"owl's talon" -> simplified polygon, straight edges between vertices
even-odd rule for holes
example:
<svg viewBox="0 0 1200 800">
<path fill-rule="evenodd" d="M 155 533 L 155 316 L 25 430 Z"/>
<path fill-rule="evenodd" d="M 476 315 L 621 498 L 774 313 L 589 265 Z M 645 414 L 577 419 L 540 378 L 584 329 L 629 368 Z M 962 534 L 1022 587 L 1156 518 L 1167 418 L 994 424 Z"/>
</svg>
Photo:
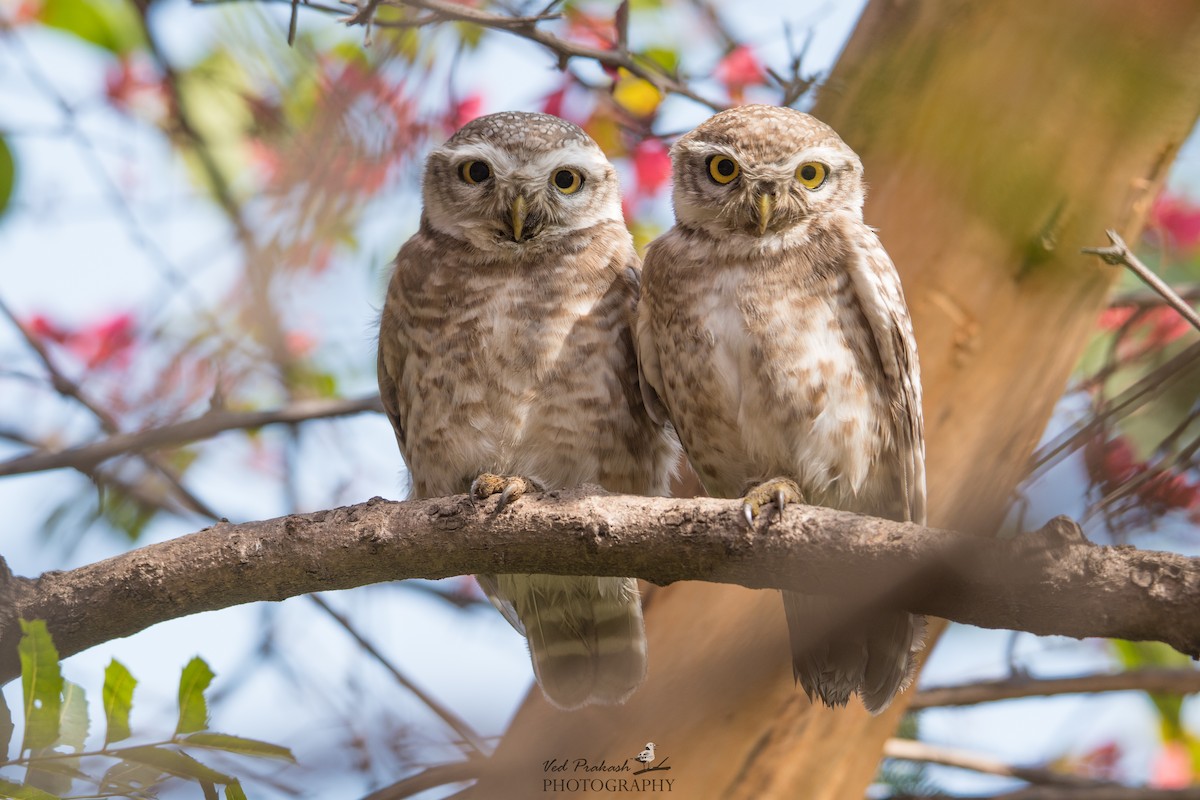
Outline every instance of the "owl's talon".
<svg viewBox="0 0 1200 800">
<path fill-rule="evenodd" d="M 516 481 L 512 481 L 506 485 L 501 494 L 496 509 L 497 514 L 501 511 L 513 500 L 520 497 L 525 491 L 524 486 Z"/>
<path fill-rule="evenodd" d="M 803 494 L 796 483 L 789 478 L 777 477 L 754 486 L 746 492 L 744 499 L 743 512 L 748 522 L 753 523 L 753 519 L 758 516 L 764 506 L 774 505 L 780 514 L 788 503 L 800 503 L 804 502 Z"/>
<path fill-rule="evenodd" d="M 520 476 L 504 476 L 491 473 L 481 473 L 472 483 L 470 493 L 472 502 L 485 500 L 494 495 L 500 494 L 495 511 L 499 513 L 510 504 L 528 492 L 540 491 L 541 487 L 531 480 Z"/>
</svg>

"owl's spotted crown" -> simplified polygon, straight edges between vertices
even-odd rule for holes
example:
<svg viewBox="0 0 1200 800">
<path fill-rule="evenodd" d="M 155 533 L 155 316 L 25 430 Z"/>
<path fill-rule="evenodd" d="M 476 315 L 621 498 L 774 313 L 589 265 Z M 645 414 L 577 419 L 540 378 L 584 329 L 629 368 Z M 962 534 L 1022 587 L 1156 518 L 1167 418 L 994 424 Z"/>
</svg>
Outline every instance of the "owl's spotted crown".
<svg viewBox="0 0 1200 800">
<path fill-rule="evenodd" d="M 466 124 L 449 139 L 447 146 L 453 146 L 473 142 L 484 141 L 503 147 L 522 146 L 528 148 L 545 149 L 558 148 L 572 142 L 595 145 L 590 136 L 579 126 L 555 116 L 532 112 L 506 111 L 477 118 Z"/>
</svg>

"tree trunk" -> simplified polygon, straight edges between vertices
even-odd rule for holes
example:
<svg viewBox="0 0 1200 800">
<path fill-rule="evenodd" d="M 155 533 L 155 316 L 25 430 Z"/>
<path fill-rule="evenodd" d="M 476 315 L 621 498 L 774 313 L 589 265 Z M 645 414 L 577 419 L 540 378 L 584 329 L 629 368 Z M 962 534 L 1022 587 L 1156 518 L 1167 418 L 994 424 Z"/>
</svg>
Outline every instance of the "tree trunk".
<svg viewBox="0 0 1200 800">
<path fill-rule="evenodd" d="M 1102 306 L 1117 270 L 1079 252 L 1081 246 L 1104 245 L 1108 226 L 1135 241 L 1169 164 L 1200 113 L 1200 5 L 1186 0 L 1132 6 L 1121 0 L 903 2 L 876 0 L 867 9 L 815 109 L 862 156 L 872 191 L 865 211 L 901 271 L 918 338 L 924 376 L 931 525 L 986 532 L 996 527 Z M 650 740 L 671 769 L 637 777 L 673 781 L 671 793 L 690 798 L 792 798 L 838 800 L 862 797 L 906 703 L 903 697 L 874 719 L 857 704 L 842 712 L 813 707 L 793 685 L 779 594 L 696 583 L 657 591 L 647 609 L 651 669 L 645 684 L 625 706 L 564 713 L 551 710 L 534 689 L 503 739 L 494 764 L 471 795 L 479 797 L 579 796 L 551 779 L 628 777 L 630 773 L 543 772 L 548 759 L 629 760 Z"/>
</svg>

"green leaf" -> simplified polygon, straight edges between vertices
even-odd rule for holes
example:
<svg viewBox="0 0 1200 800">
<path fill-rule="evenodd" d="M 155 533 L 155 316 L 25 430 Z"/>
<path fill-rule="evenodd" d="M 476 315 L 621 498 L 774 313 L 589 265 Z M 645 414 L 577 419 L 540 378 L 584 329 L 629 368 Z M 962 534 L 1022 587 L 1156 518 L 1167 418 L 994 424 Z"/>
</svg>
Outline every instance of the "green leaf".
<svg viewBox="0 0 1200 800">
<path fill-rule="evenodd" d="M 59 800 L 58 796 L 54 795 L 33 787 L 12 783 L 6 780 L 0 779 L 0 798 L 11 798 L 15 800 Z"/>
<path fill-rule="evenodd" d="M 280 746 L 261 741 L 224 734 L 208 732 L 198 732 L 184 738 L 182 742 L 187 745 L 219 750 L 256 757 L 277 758 L 295 763 L 295 759 L 290 749 Z"/>
<path fill-rule="evenodd" d="M 175 776 L 203 782 L 223 784 L 231 783 L 235 778 L 211 768 L 184 753 L 160 747 L 146 746 L 120 749 L 120 755 L 129 761 L 148 765 Z"/>
<path fill-rule="evenodd" d="M 43 620 L 26 621 L 22 619 L 20 623 L 23 633 L 18 648 L 22 674 L 25 728 L 23 749 L 32 751 L 51 746 L 58 740 L 62 701 L 63 682 L 58 662 L 58 654 Z"/>
<path fill-rule="evenodd" d="M 164 772 L 158 768 L 128 761 L 122 761 L 108 769 L 100 783 L 100 792 L 106 792 L 142 796 L 146 790 L 160 783 L 164 778 Z"/>
<path fill-rule="evenodd" d="M 225 786 L 225 800 L 249 800 L 241 787 L 239 781 L 235 781 Z"/>
<path fill-rule="evenodd" d="M 15 182 L 15 163 L 11 151 L 4 138 L 0 135 L 0 217 L 4 213 L 11 198 Z"/>
<path fill-rule="evenodd" d="M 124 55 L 142 46 L 144 42 L 140 23 L 132 4 L 107 0 L 45 0 L 37 16 L 44 25 L 61 30 L 118 55 Z"/>
<path fill-rule="evenodd" d="M 3 696 L 2 692 L 0 692 L 0 761 L 7 758 L 8 747 L 14 730 L 14 724 L 10 710 Z"/>
<path fill-rule="evenodd" d="M 201 782 L 200 786 L 205 800 L 220 800 L 215 785 L 207 782 Z"/>
<path fill-rule="evenodd" d="M 182 672 L 179 689 L 179 718 L 175 734 L 179 735 L 204 730 L 208 724 L 208 711 L 204 693 L 212 681 L 214 674 L 204 660 L 197 656 L 190 661 Z"/>
<path fill-rule="evenodd" d="M 69 747 L 76 752 L 82 752 L 89 728 L 89 720 L 86 696 L 84 690 L 78 685 L 68 681 L 64 681 L 63 700 L 60 722 L 60 730 L 59 737 L 56 743 Z"/>
<path fill-rule="evenodd" d="M 131 734 L 129 719 L 132 706 L 132 697 L 137 681 L 123 664 L 113 658 L 105 672 L 105 680 L 102 692 L 107 728 L 105 739 L 105 746 L 128 738 Z"/>
</svg>

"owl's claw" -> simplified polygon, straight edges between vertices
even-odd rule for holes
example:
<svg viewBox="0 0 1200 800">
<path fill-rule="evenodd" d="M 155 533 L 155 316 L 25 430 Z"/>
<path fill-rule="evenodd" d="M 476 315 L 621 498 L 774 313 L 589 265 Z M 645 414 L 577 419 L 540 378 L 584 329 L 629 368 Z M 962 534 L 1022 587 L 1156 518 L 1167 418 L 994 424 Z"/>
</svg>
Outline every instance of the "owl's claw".
<svg viewBox="0 0 1200 800">
<path fill-rule="evenodd" d="M 499 513 L 512 502 L 528 492 L 541 491 L 541 487 L 531 480 L 520 476 L 504 476 L 491 473 L 481 473 L 472 483 L 470 490 L 471 501 L 481 501 L 496 494 L 500 495 L 495 511 Z"/>
<path fill-rule="evenodd" d="M 749 524 L 753 525 L 753 521 L 760 513 L 764 506 L 775 505 L 778 513 L 782 513 L 787 503 L 804 503 L 803 494 L 796 483 L 789 478 L 777 477 L 752 487 L 745 495 L 743 499 L 743 514 Z"/>
</svg>

